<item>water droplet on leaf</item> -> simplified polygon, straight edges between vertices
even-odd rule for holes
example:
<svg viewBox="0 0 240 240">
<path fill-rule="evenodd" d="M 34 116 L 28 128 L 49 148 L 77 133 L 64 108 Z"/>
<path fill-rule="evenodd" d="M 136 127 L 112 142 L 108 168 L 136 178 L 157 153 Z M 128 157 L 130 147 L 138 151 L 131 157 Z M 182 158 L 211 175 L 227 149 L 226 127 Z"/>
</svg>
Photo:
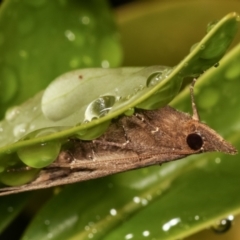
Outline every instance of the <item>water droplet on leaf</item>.
<svg viewBox="0 0 240 240">
<path fill-rule="evenodd" d="M 47 166 L 53 162 L 57 157 L 60 151 L 61 145 L 59 141 L 54 141 L 56 142 L 48 142 L 35 145 L 31 146 L 24 147 L 18 150 L 17 153 L 22 162 L 26 164 L 28 166 L 35 168 L 42 168 Z"/>
<path fill-rule="evenodd" d="M 135 110 L 134 108 L 129 108 L 128 110 L 124 112 L 124 115 L 128 116 L 132 116 L 134 114 Z"/>
<path fill-rule="evenodd" d="M 165 69 L 160 72 L 156 72 L 150 75 L 147 80 L 146 85 L 147 87 L 151 87 L 154 86 L 164 79 L 167 78 L 172 71 L 172 68 L 168 68 L 166 67 Z"/>
<path fill-rule="evenodd" d="M 110 111 L 116 100 L 114 96 L 110 96 L 104 96 L 100 97 L 92 102 L 93 103 L 90 103 L 85 112 L 85 120 L 91 121 L 94 118 L 99 118 L 105 116 Z"/>
<path fill-rule="evenodd" d="M 232 222 L 230 219 L 226 218 L 227 219 L 223 219 L 218 222 L 218 223 L 213 226 L 212 225 L 212 230 L 216 233 L 221 234 L 226 232 L 231 228 Z"/>
<path fill-rule="evenodd" d="M 207 26 L 207 33 L 211 31 L 218 22 L 219 21 L 214 21 L 210 22 Z"/>
</svg>

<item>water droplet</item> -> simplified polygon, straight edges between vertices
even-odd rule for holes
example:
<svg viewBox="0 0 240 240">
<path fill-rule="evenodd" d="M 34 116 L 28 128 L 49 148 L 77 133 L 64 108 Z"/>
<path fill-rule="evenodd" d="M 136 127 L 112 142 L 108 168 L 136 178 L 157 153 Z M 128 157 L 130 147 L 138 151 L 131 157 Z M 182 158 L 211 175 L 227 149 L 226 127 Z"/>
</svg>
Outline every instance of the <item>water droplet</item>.
<svg viewBox="0 0 240 240">
<path fill-rule="evenodd" d="M 157 84 L 161 81 L 168 77 L 171 72 L 172 72 L 172 68 L 168 68 L 166 67 L 163 71 L 154 73 L 149 76 L 146 83 L 146 86 L 149 87 L 155 86 Z"/>
<path fill-rule="evenodd" d="M 4 183 L 5 185 L 12 186 L 17 186 L 22 185 L 31 181 L 35 178 L 39 171 L 38 169 L 29 169 L 31 170 L 14 171 L 6 171 L 0 174 L 0 182 Z M 9 169 L 11 170 L 11 168 Z M 14 167 L 13 168 L 14 170 Z"/>
<path fill-rule="evenodd" d="M 10 122 L 15 120 L 17 116 L 18 116 L 20 112 L 20 108 L 18 106 L 14 106 L 16 107 L 9 108 L 6 113 L 5 115 L 5 119 Z"/>
<path fill-rule="evenodd" d="M 221 163 L 221 159 L 220 158 L 216 158 L 215 161 L 216 165 L 217 164 Z"/>
<path fill-rule="evenodd" d="M 110 213 L 112 216 L 116 216 L 117 214 L 117 210 L 116 209 L 112 209 L 111 208 Z"/>
<path fill-rule="evenodd" d="M 74 69 L 80 66 L 81 64 L 81 59 L 78 57 L 74 57 L 70 60 L 69 65 L 70 67 Z"/>
<path fill-rule="evenodd" d="M 193 44 L 190 49 L 190 53 L 191 52 L 199 45 L 199 42 L 198 42 L 194 44 Z"/>
<path fill-rule="evenodd" d="M 22 123 L 17 125 L 13 128 L 13 134 L 16 138 L 20 138 L 24 136 L 26 132 L 27 126 L 27 124 L 26 123 Z"/>
<path fill-rule="evenodd" d="M 116 101 L 114 96 L 107 95 L 109 96 L 104 96 L 100 97 L 89 104 L 85 112 L 85 120 L 91 121 L 94 118 L 99 118 L 105 116 L 111 109 L 115 102 Z"/>
<path fill-rule="evenodd" d="M 151 234 L 150 233 L 148 230 L 144 230 L 146 231 L 143 231 L 142 235 L 145 237 L 147 237 Z"/>
<path fill-rule="evenodd" d="M 174 218 L 172 219 L 166 223 L 162 226 L 163 231 L 167 232 L 168 231 L 174 226 L 175 226 L 182 221 L 181 220 L 180 218 Z"/>
<path fill-rule="evenodd" d="M 65 34 L 66 38 L 70 41 L 74 41 L 75 39 L 75 35 L 72 31 L 68 30 L 66 30 L 64 34 Z"/>
<path fill-rule="evenodd" d="M 90 18 L 88 16 L 84 16 L 80 18 L 82 19 L 80 20 L 82 24 L 87 25 L 90 23 Z"/>
<path fill-rule="evenodd" d="M 35 145 L 31 146 L 24 147 L 18 150 L 17 153 L 22 162 L 26 164 L 28 166 L 35 168 L 42 168 L 47 166 L 53 162 L 57 157 L 60 151 L 61 145 L 59 141 L 54 141 L 56 142 L 48 142 Z"/>
<path fill-rule="evenodd" d="M 2 94 L 0 94 L 0 103 L 4 103 L 3 104 L 7 103 L 12 100 L 15 96 L 18 90 L 18 79 L 15 71 L 11 67 L 7 66 L 3 66 L 2 68 L 1 66 L 0 77 L 0 82 L 1 90 Z"/>
<path fill-rule="evenodd" d="M 219 62 L 218 62 L 214 64 L 214 66 L 216 69 L 219 65 Z"/>
<path fill-rule="evenodd" d="M 133 238 L 135 236 L 131 233 L 129 233 L 125 235 L 125 239 L 128 240 Z"/>
<path fill-rule="evenodd" d="M 137 197 L 137 196 L 133 198 L 133 201 L 138 204 L 138 203 L 142 202 L 141 201 L 140 197 Z"/>
<path fill-rule="evenodd" d="M 230 229 L 232 224 L 232 220 L 231 220 L 227 218 L 225 219 L 223 219 L 218 222 L 214 225 L 212 226 L 212 230 L 216 233 L 221 234 L 226 232 Z"/>
<path fill-rule="evenodd" d="M 219 21 L 213 21 L 209 23 L 208 22 L 207 29 L 207 33 L 211 31 L 218 22 Z"/>
<path fill-rule="evenodd" d="M 23 59 L 24 59 L 28 58 L 28 54 L 27 51 L 24 50 L 20 50 L 19 52 L 19 56 Z"/>
<path fill-rule="evenodd" d="M 236 15 L 236 21 L 239 22 L 240 20 L 240 15 Z"/>
<path fill-rule="evenodd" d="M 134 114 L 135 110 L 134 108 L 129 108 L 128 110 L 124 112 L 124 115 L 128 116 L 132 116 Z"/>
<path fill-rule="evenodd" d="M 220 94 L 217 90 L 217 89 L 212 88 L 208 88 L 201 92 L 201 93 L 198 97 L 199 101 L 198 102 L 199 107 L 203 109 L 209 109 L 215 106 L 219 100 L 220 96 Z"/>
<path fill-rule="evenodd" d="M 108 60 L 103 60 L 101 63 L 102 68 L 109 68 L 110 66 L 110 64 Z"/>
</svg>

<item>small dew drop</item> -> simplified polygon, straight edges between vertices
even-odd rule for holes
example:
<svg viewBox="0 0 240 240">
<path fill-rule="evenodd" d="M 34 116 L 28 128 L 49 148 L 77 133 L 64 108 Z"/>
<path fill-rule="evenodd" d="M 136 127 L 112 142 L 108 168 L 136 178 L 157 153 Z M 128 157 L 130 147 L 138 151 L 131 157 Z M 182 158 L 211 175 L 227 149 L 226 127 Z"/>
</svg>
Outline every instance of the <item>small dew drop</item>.
<svg viewBox="0 0 240 240">
<path fill-rule="evenodd" d="M 200 218 L 197 214 L 194 218 L 197 222 Z"/>
<path fill-rule="evenodd" d="M 151 234 L 150 233 L 148 230 L 144 230 L 146 231 L 143 231 L 142 235 L 145 237 L 147 237 Z"/>
<path fill-rule="evenodd" d="M 132 116 L 134 113 L 135 109 L 133 108 L 129 108 L 128 110 L 124 112 L 124 115 L 128 116 Z"/>
<path fill-rule="evenodd" d="M 24 59 L 26 59 L 28 57 L 28 53 L 24 50 L 20 50 L 19 52 L 19 56 Z"/>
<path fill-rule="evenodd" d="M 133 201 L 138 204 L 139 202 L 140 204 L 141 200 L 140 198 L 136 196 L 136 197 L 133 198 Z"/>
<path fill-rule="evenodd" d="M 17 138 L 21 138 L 26 132 L 27 124 L 23 123 L 16 125 L 13 129 L 13 135 Z"/>
<path fill-rule="evenodd" d="M 94 235 L 93 233 L 89 233 L 88 236 L 89 239 L 91 239 L 95 236 Z"/>
<path fill-rule="evenodd" d="M 216 165 L 217 164 L 221 163 L 221 159 L 220 158 L 216 158 L 215 161 Z"/>
<path fill-rule="evenodd" d="M 75 35 L 72 31 L 68 30 L 66 30 L 64 34 L 66 38 L 70 41 L 74 41 L 75 39 Z"/>
<path fill-rule="evenodd" d="M 112 216 L 116 216 L 117 214 L 117 210 L 116 209 L 112 209 L 111 208 L 110 213 Z"/>
<path fill-rule="evenodd" d="M 45 220 L 44 223 L 46 225 L 50 225 L 50 221 L 49 220 Z"/>
<path fill-rule="evenodd" d="M 231 227 L 232 223 L 232 220 L 228 219 L 230 218 L 226 218 L 224 219 L 223 219 L 218 222 L 212 226 L 212 229 L 215 233 L 220 234 L 227 232 Z"/>
<path fill-rule="evenodd" d="M 83 16 L 81 19 L 82 24 L 87 25 L 90 23 L 90 18 L 87 16 Z"/>
<path fill-rule="evenodd" d="M 163 231 L 167 232 L 168 231 L 174 226 L 176 226 L 179 222 L 180 224 L 181 219 L 179 218 L 174 218 L 172 219 L 166 223 L 162 226 Z"/>
<path fill-rule="evenodd" d="M 135 236 L 131 233 L 130 233 L 126 235 L 125 234 L 125 239 L 128 240 L 133 238 Z"/>
<path fill-rule="evenodd" d="M 48 239 L 52 239 L 53 235 L 52 233 L 48 233 L 47 236 Z"/>
<path fill-rule="evenodd" d="M 215 69 L 216 68 L 220 65 L 218 61 L 217 63 L 214 64 Z"/>
<path fill-rule="evenodd" d="M 148 200 L 146 199 L 142 199 L 141 202 L 142 205 L 145 206 L 148 204 Z"/>
<path fill-rule="evenodd" d="M 18 107 L 13 107 L 9 109 L 8 109 L 5 115 L 5 119 L 8 121 L 12 121 L 16 119 L 16 118 L 20 113 L 20 108 Z"/>
<path fill-rule="evenodd" d="M 210 22 L 207 26 L 207 33 L 211 31 L 215 26 L 218 22 L 219 21 L 214 21 Z"/>
<path fill-rule="evenodd" d="M 109 68 L 110 66 L 110 64 L 108 60 L 103 60 L 101 63 L 102 68 Z"/>
</svg>

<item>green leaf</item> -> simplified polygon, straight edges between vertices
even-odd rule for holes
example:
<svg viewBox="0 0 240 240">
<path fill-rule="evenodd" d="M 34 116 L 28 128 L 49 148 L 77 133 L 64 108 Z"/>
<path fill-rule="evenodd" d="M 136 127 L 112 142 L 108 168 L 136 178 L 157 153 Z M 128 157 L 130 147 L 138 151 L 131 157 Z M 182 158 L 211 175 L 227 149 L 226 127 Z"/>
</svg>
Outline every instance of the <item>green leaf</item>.
<svg viewBox="0 0 240 240">
<path fill-rule="evenodd" d="M 156 239 L 166 240 L 183 238 L 192 234 L 213 224 L 218 220 L 231 214 L 235 215 L 240 212 L 240 196 L 239 175 L 240 163 L 237 156 L 229 156 L 218 153 L 191 156 L 181 161 L 163 165 L 121 174 L 106 178 L 73 185 L 65 188 L 56 196 L 40 211 L 27 230 L 22 239 L 46 239 L 51 235 L 51 239 L 87 239 L 93 237 L 97 239 L 145 239 L 149 237 Z M 200 77 L 196 85 L 197 102 L 201 111 L 200 115 L 210 126 L 215 125 L 218 131 L 239 149 L 240 145 L 240 132 L 239 128 L 240 114 L 235 110 L 239 108 L 239 96 L 238 91 L 240 87 L 240 72 L 238 67 L 240 63 L 240 44 L 230 52 L 220 63 L 219 67 L 211 69 Z M 188 88 L 174 99 L 173 105 L 180 109 L 187 111 L 186 106 L 190 104 Z M 209 89 L 213 90 L 220 96 L 214 105 L 212 105 L 213 100 L 209 97 L 211 108 L 201 103 L 201 98 Z M 65 210 L 56 211 L 63 205 Z M 211 95 L 216 99 L 215 93 Z M 43 221 L 48 218 L 48 222 Z"/>
<path fill-rule="evenodd" d="M 189 76 L 196 76 L 213 65 L 218 62 L 227 49 L 236 33 L 238 25 L 238 15 L 235 13 L 231 13 L 217 23 L 191 52 L 187 57 L 183 60 L 173 69 L 156 66 L 157 67 L 133 68 L 107 69 L 87 69 L 79 70 L 65 74 L 56 79 L 44 92 L 37 95 L 32 99 L 20 106 L 9 110 L 4 121 L 2 121 L 1 126 L 6 132 L 1 137 L 2 146 L 0 153 L 11 153 L 22 147 L 39 144 L 61 138 L 66 138 L 77 134 L 81 139 L 90 139 L 95 138 L 105 131 L 107 122 L 134 107 L 149 109 L 155 109 L 164 106 L 174 98 L 178 92 L 181 86 L 183 78 Z M 51 127 L 50 133 L 39 136 L 39 129 L 49 128 Z M 109 98 L 114 99 L 109 106 L 105 106 Z M 26 136 L 25 134 L 29 133 L 34 130 L 38 132 Z M 22 140 L 16 142 L 21 136 Z M 31 110 L 36 108 L 36 112 Z M 92 127 L 96 127 L 94 132 Z M 84 134 L 78 134 L 84 132 Z"/>
</svg>

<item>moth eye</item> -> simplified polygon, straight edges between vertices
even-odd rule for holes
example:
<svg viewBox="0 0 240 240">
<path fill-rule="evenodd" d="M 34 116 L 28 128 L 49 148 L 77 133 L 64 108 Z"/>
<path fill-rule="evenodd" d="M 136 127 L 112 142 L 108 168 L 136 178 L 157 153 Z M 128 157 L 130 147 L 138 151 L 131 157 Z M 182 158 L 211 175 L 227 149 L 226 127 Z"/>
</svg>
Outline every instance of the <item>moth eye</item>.
<svg viewBox="0 0 240 240">
<path fill-rule="evenodd" d="M 202 138 L 199 134 L 195 133 L 192 133 L 188 135 L 186 140 L 189 147 L 194 150 L 198 150 L 202 147 L 203 143 L 203 139 Z"/>
</svg>

